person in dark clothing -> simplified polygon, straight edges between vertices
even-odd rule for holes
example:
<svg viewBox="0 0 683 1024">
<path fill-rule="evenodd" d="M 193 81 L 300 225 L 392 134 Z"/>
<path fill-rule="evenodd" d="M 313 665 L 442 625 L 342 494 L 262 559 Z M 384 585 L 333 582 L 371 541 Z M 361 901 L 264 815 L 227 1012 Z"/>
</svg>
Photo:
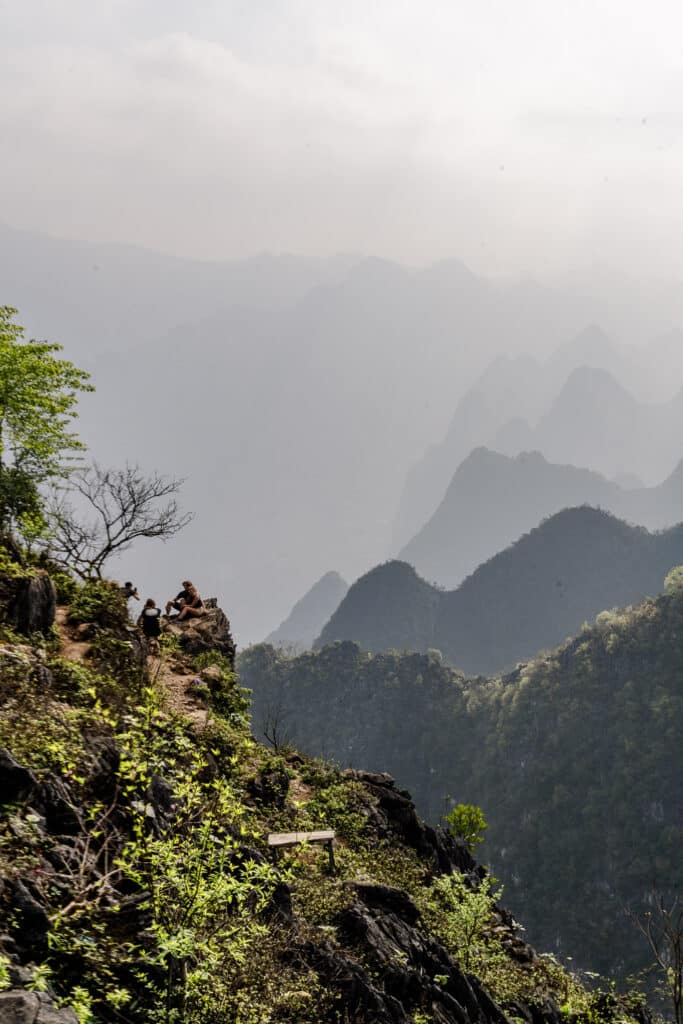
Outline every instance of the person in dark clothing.
<svg viewBox="0 0 683 1024">
<path fill-rule="evenodd" d="M 160 618 L 162 613 L 160 608 L 156 607 L 155 599 L 149 598 L 145 603 L 143 610 L 138 620 L 138 624 L 141 628 L 146 638 L 150 641 L 152 646 L 158 646 L 158 638 L 161 632 Z"/>
<path fill-rule="evenodd" d="M 171 609 L 174 609 L 180 612 L 190 596 L 188 588 L 192 586 L 191 581 L 183 581 L 182 585 L 183 589 L 176 595 L 175 599 L 169 600 L 166 604 L 165 608 L 166 616 L 170 614 Z"/>
<path fill-rule="evenodd" d="M 203 615 L 205 611 L 203 602 L 196 588 L 189 580 L 186 585 L 187 597 L 183 604 L 178 616 L 178 620 L 184 620 L 189 617 L 197 617 Z"/>
<path fill-rule="evenodd" d="M 138 600 L 140 599 L 137 588 L 130 581 L 126 581 L 123 587 L 119 588 L 122 595 L 127 601 L 131 598 Z"/>
</svg>

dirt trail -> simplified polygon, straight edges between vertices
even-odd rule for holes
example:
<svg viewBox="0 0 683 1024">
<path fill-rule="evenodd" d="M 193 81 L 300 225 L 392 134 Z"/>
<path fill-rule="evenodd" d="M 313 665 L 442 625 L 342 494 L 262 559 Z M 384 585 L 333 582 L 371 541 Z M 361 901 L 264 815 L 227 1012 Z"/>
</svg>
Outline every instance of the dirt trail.
<svg viewBox="0 0 683 1024">
<path fill-rule="evenodd" d="M 68 607 L 58 605 L 55 616 L 55 622 L 61 638 L 61 655 L 68 660 L 83 662 L 86 658 L 90 649 L 90 642 L 78 638 L 77 627 L 69 626 L 67 621 L 68 615 Z"/>
<path fill-rule="evenodd" d="M 158 684 L 166 692 L 169 709 L 186 717 L 191 721 L 196 731 L 200 732 L 206 728 L 208 717 L 208 709 L 201 704 L 189 689 L 197 674 L 189 668 L 185 669 L 170 664 L 167 660 L 151 655 L 146 659 L 151 680 Z"/>
<path fill-rule="evenodd" d="M 188 689 L 197 674 L 189 668 L 185 668 L 177 664 L 173 665 L 166 659 L 150 655 L 146 658 L 150 679 L 165 692 L 169 709 L 188 718 L 197 732 L 206 728 L 208 714 L 207 710 Z M 61 656 L 76 662 L 86 662 L 91 646 L 89 642 L 79 638 L 78 627 L 68 625 L 68 606 L 58 606 L 56 610 L 55 623 L 61 638 Z"/>
</svg>

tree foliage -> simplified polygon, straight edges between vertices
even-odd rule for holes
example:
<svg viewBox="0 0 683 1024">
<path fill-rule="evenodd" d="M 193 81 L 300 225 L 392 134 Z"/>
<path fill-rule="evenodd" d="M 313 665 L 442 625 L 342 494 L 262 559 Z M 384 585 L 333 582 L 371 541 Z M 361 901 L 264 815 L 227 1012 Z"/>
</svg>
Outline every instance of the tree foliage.
<svg viewBox="0 0 683 1024">
<path fill-rule="evenodd" d="M 449 829 L 453 834 L 462 838 L 471 854 L 484 840 L 484 832 L 488 827 L 480 807 L 470 804 L 459 803 L 444 817 Z"/>
<path fill-rule="evenodd" d="M 660 973 L 664 993 L 670 1001 L 674 1015 L 675 1024 L 683 1024 L 683 904 L 677 893 L 668 898 L 655 888 L 651 894 L 649 908 L 639 913 L 632 913 L 631 918 L 646 941 L 650 952 L 654 958 L 654 964 Z"/>
<path fill-rule="evenodd" d="M 30 516 L 34 521 L 40 507 L 37 486 L 49 478 L 64 477 L 73 466 L 78 453 L 85 447 L 70 426 L 75 417 L 79 393 L 92 390 L 88 374 L 57 355 L 62 350 L 59 344 L 23 340 L 24 329 L 15 322 L 16 309 L 0 305 L 0 527 L 6 530 L 23 517 Z"/>
</svg>

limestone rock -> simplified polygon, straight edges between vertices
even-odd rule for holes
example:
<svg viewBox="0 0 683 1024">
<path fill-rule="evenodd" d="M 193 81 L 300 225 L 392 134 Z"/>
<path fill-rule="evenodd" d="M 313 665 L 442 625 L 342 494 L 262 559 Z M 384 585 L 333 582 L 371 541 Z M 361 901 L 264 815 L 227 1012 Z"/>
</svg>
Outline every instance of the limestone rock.
<svg viewBox="0 0 683 1024">
<path fill-rule="evenodd" d="M 73 1010 L 66 1008 L 56 1008 L 47 994 L 17 989 L 13 989 L 5 992 L 0 992 L 0 1021 L 4 1024 L 78 1024 L 78 1019 Z"/>
<path fill-rule="evenodd" d="M 164 621 L 163 630 L 176 636 L 181 647 L 184 651 L 193 656 L 212 650 L 223 653 L 234 667 L 236 647 L 230 628 L 230 623 L 225 614 L 217 605 L 215 597 L 204 601 L 204 614 L 197 617 L 191 617 L 181 621 L 176 617 Z"/>
<path fill-rule="evenodd" d="M 57 596 L 55 585 L 47 573 L 41 571 L 34 576 L 16 580 L 13 597 L 9 601 L 7 613 L 8 619 L 20 633 L 29 634 L 36 632 L 46 633 L 55 621 L 56 602 Z"/>
<path fill-rule="evenodd" d="M 28 769 L 19 764 L 6 749 L 0 749 L 0 805 L 8 804 L 27 799 L 33 791 L 37 784 L 36 776 Z"/>
</svg>

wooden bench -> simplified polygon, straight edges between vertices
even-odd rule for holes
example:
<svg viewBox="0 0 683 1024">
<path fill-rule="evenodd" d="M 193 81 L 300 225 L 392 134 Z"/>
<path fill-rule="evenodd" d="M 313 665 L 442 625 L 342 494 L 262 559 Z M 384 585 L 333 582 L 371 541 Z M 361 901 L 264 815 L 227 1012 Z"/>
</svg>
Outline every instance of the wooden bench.
<svg viewBox="0 0 683 1024">
<path fill-rule="evenodd" d="M 330 829 L 310 832 L 298 832 L 274 834 L 269 834 L 267 839 L 268 845 L 273 851 L 275 860 L 277 861 L 280 849 L 304 843 L 319 843 L 326 846 L 329 858 L 329 865 L 331 873 L 335 872 L 333 844 L 335 837 L 335 830 Z"/>
</svg>

